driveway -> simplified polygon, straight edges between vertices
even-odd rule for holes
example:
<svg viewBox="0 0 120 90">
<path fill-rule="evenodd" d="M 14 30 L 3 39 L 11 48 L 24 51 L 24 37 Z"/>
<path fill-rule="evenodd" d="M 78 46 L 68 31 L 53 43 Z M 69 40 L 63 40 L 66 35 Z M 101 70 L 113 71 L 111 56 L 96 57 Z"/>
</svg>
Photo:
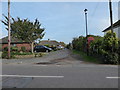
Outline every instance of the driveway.
<svg viewBox="0 0 120 90">
<path fill-rule="evenodd" d="M 43 64 L 47 63 L 45 64 L 51 64 L 49 63 L 54 64 L 76 64 L 74 63 L 79 64 L 84 61 L 78 56 L 73 55 L 70 50 L 66 49 L 63 50 L 59 50 L 54 52 L 51 52 L 42 57 L 33 58 L 21 59 L 2 59 L 2 63 L 5 64 L 32 64 L 37 63 L 42 64 L 45 63 Z"/>
</svg>

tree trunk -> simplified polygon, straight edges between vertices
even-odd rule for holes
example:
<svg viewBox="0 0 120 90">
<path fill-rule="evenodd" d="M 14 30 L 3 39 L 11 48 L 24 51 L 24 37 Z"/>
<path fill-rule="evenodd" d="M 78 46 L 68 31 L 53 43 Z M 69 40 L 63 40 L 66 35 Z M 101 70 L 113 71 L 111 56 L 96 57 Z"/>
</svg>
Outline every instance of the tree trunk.
<svg viewBox="0 0 120 90">
<path fill-rule="evenodd" d="M 31 45 L 31 53 L 33 53 L 33 50 L 34 46 L 33 48 L 34 42 L 32 42 Z"/>
</svg>

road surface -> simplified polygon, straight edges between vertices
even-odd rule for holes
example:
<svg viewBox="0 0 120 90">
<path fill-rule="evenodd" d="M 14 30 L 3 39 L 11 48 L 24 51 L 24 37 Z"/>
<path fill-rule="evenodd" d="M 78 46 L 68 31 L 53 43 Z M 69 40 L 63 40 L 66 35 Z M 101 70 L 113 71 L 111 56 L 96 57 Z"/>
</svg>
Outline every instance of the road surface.
<svg viewBox="0 0 120 90">
<path fill-rule="evenodd" d="M 58 51 L 50 53 L 47 57 L 46 55 L 45 58 L 49 57 L 49 61 L 47 58 L 46 61 L 48 62 L 48 61 L 53 63 L 45 63 L 44 62 L 44 61 L 40 63 L 39 62 L 42 61 L 42 60 L 38 58 L 36 59 L 32 58 L 31 63 L 30 60 L 27 64 L 27 61 L 17 64 L 16 61 L 13 60 L 12 62 L 6 63 L 7 61 L 4 62 L 2 67 L 3 73 L 2 72 L 3 84 L 3 88 L 7 87 L 10 88 L 15 88 L 13 87 L 20 88 L 118 88 L 118 78 L 119 80 L 118 73 L 118 66 L 114 65 L 105 65 L 89 63 L 83 61 L 82 58 L 72 54 L 71 51 L 67 50 L 60 50 L 62 51 Z M 37 63 L 38 63 L 40 64 L 34 64 Z"/>
</svg>

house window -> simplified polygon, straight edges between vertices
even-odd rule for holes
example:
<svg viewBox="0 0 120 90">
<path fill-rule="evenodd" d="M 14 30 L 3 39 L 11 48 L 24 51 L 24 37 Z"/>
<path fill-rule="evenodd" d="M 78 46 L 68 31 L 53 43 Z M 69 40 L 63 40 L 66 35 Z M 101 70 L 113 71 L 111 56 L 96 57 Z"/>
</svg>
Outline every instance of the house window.
<svg viewBox="0 0 120 90">
<path fill-rule="evenodd" d="M 16 44 L 13 44 L 13 46 L 16 46 Z"/>
</svg>

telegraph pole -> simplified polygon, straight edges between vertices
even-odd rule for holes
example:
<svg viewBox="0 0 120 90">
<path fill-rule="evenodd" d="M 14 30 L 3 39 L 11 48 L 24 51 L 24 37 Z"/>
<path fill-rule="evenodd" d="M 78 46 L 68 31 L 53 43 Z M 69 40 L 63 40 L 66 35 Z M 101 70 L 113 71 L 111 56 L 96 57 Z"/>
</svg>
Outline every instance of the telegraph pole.
<svg viewBox="0 0 120 90">
<path fill-rule="evenodd" d="M 10 0 L 8 0 L 8 57 L 10 60 L 10 55 L 11 57 L 10 52 L 10 46 L 11 48 L 10 44 L 11 42 L 10 35 Z"/>
<path fill-rule="evenodd" d="M 114 33 L 113 32 L 113 21 L 112 8 L 112 4 L 111 0 L 109 0 L 109 6 L 110 14 L 110 18 L 111 28 L 112 38 Z M 114 50 L 114 43 L 112 43 L 112 53 Z"/>
<path fill-rule="evenodd" d="M 110 13 L 110 17 L 111 29 L 112 35 L 113 33 L 113 22 L 112 9 L 112 4 L 111 0 L 109 0 L 109 7 Z"/>
<path fill-rule="evenodd" d="M 89 55 L 88 46 L 88 37 L 87 39 L 88 34 L 87 23 L 87 11 L 89 10 L 85 9 L 84 12 L 85 12 L 85 16 L 86 26 L 86 45 L 87 55 Z"/>
</svg>

